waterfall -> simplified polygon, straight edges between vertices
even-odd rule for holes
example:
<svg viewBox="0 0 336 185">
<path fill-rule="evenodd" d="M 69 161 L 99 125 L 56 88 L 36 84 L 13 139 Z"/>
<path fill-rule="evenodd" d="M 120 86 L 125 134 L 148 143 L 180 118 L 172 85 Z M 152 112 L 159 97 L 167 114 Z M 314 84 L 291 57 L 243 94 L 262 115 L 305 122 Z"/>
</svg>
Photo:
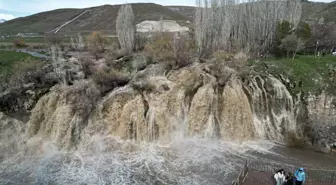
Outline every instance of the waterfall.
<svg viewBox="0 0 336 185">
<path fill-rule="evenodd" d="M 251 78 L 248 82 L 244 87 L 247 91 L 250 97 L 251 108 L 253 112 L 254 118 L 254 126 L 259 137 L 265 139 L 270 139 L 279 141 L 283 140 L 285 134 L 290 131 L 292 132 L 296 130 L 295 108 L 294 101 L 292 96 L 289 92 L 286 87 L 281 81 L 277 79 L 272 76 L 267 76 L 263 78 L 259 76 L 254 76 L 256 77 Z"/>
<path fill-rule="evenodd" d="M 155 114 L 151 107 L 149 107 L 146 117 L 146 121 L 148 125 L 148 141 L 154 141 L 156 137 L 155 122 Z"/>
<path fill-rule="evenodd" d="M 64 98 L 63 89 L 51 92 L 40 99 L 32 112 L 29 123 L 19 125 L 27 128 L 28 135 L 24 137 L 21 132 L 8 131 L 0 132 L 0 177 L 0 185 L 11 181 L 15 184 L 43 184 L 47 183 L 62 184 L 134 184 L 206 184 L 213 185 L 230 183 L 236 176 L 244 161 L 259 158 L 281 161 L 287 160 L 287 155 L 282 158 L 280 150 L 272 150 L 273 146 L 277 146 L 273 141 L 283 141 L 286 132 L 299 130 L 297 119 L 305 118 L 303 104 L 295 100 L 287 89 L 279 80 L 271 76 L 255 76 L 243 81 L 236 74 L 232 74 L 225 84 L 218 84 L 215 77 L 196 66 L 183 68 L 172 72 L 169 77 L 152 77 L 148 83 L 156 86 L 149 92 L 136 90 L 130 85 L 116 89 L 101 99 L 89 114 L 83 116 L 81 111 L 75 111 L 73 102 L 67 103 Z M 78 97 L 77 91 L 70 91 L 67 96 Z M 70 150 L 64 149 L 70 145 L 74 148 Z M 8 120 L 9 125 L 16 126 Z M 41 145 L 47 142 L 47 146 Z"/>
<path fill-rule="evenodd" d="M 206 124 L 207 126 L 205 131 L 204 136 L 208 138 L 212 138 L 216 136 L 216 129 L 219 129 L 217 128 L 216 127 L 215 122 L 215 118 L 212 112 L 209 116 L 208 120 Z"/>
</svg>

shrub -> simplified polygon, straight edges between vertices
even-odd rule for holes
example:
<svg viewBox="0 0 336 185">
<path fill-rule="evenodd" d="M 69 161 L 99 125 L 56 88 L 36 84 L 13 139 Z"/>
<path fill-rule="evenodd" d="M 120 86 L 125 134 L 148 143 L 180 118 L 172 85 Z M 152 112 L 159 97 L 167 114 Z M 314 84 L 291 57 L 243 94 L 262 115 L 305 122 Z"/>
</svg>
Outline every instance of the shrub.
<svg viewBox="0 0 336 185">
<path fill-rule="evenodd" d="M 225 86 L 225 85 L 232 75 L 236 73 L 235 72 L 232 68 L 229 68 L 223 61 L 217 60 L 212 60 L 209 65 L 210 73 L 214 76 L 216 77 L 218 85 L 221 86 Z"/>
<path fill-rule="evenodd" d="M 88 48 L 92 55 L 93 54 L 98 60 L 98 58 L 100 54 L 105 52 L 107 44 L 107 38 L 103 36 L 100 32 L 94 32 L 89 36 L 88 36 L 87 40 L 88 44 Z"/>
<path fill-rule="evenodd" d="M 68 61 L 64 58 L 64 53 L 62 49 L 58 46 L 56 45 L 52 45 L 50 49 L 52 62 L 53 69 L 57 77 L 63 84 L 64 85 L 68 85 L 70 80 L 69 77 L 69 65 Z"/>
<path fill-rule="evenodd" d="M 133 80 L 132 80 L 130 84 L 131 84 L 132 88 L 138 91 L 142 92 L 147 91 L 145 92 L 150 92 L 154 91 L 156 87 L 153 83 L 154 82 L 151 82 L 149 77 L 138 77 Z"/>
<path fill-rule="evenodd" d="M 307 143 L 306 139 L 302 137 L 297 136 L 297 134 L 293 132 L 288 132 L 285 137 L 285 142 L 288 147 L 302 148 L 306 147 Z"/>
<path fill-rule="evenodd" d="M 85 78 L 87 78 L 92 75 L 94 71 L 94 67 L 95 65 L 93 61 L 92 61 L 88 58 L 80 58 L 80 60 L 79 58 L 80 62 L 83 72 L 85 76 Z"/>
<path fill-rule="evenodd" d="M 173 60 L 174 58 L 174 53 L 173 47 L 171 42 L 172 38 L 172 37 L 168 35 L 164 35 L 161 37 L 154 38 L 154 41 L 146 44 L 145 47 L 145 52 L 150 56 L 159 61 L 164 60 Z"/>
<path fill-rule="evenodd" d="M 77 38 L 72 38 L 72 36 L 70 40 L 71 48 L 71 49 L 77 51 L 81 51 L 85 50 L 85 46 L 86 48 L 84 41 L 84 40 L 80 33 L 79 32 Z"/>
<path fill-rule="evenodd" d="M 234 67 L 240 69 L 246 66 L 247 66 L 249 58 L 249 57 L 246 53 L 242 52 L 238 52 L 233 58 L 233 63 Z"/>
<path fill-rule="evenodd" d="M 45 73 L 43 69 L 44 63 L 38 60 L 28 59 L 23 61 L 19 62 L 13 66 L 13 67 L 9 72 L 8 70 L 6 75 L 2 75 L 1 83 L 3 87 L 10 88 L 21 87 L 25 85 L 25 84 L 32 83 L 40 84 L 45 82 Z"/>
<path fill-rule="evenodd" d="M 18 48 L 25 47 L 26 47 L 25 41 L 22 39 L 17 39 L 13 40 L 13 43 L 15 47 L 20 47 Z"/>
<path fill-rule="evenodd" d="M 110 53 L 109 51 L 109 53 L 105 55 L 105 57 L 108 61 L 112 61 L 118 59 L 119 59 L 126 55 L 126 52 L 124 50 L 120 49 L 114 49 L 113 51 L 112 49 Z"/>
<path fill-rule="evenodd" d="M 134 46 L 136 51 L 144 50 L 146 43 L 148 43 L 150 39 L 149 35 L 150 37 L 150 34 L 148 33 L 137 33 L 135 36 Z"/>
<path fill-rule="evenodd" d="M 188 65 L 191 63 L 190 54 L 191 51 L 192 53 L 192 46 L 191 42 L 186 39 L 186 37 L 180 34 L 175 33 L 173 39 L 173 43 L 172 41 L 173 46 L 175 62 L 175 66 L 176 68 L 180 68 Z"/>
<path fill-rule="evenodd" d="M 192 49 L 192 44 L 188 41 L 183 36 L 175 35 L 173 36 L 169 34 L 163 34 L 160 36 L 155 38 L 153 42 L 147 43 L 145 46 L 145 52 L 150 56 L 156 61 L 158 62 L 165 61 L 163 62 L 168 62 L 168 65 L 172 65 L 173 67 L 178 68 L 183 67 L 191 63 L 190 58 L 190 52 Z"/>
<path fill-rule="evenodd" d="M 213 57 L 215 60 L 226 61 L 232 61 L 234 57 L 233 55 L 222 50 L 220 50 L 215 52 L 214 51 Z"/>
<path fill-rule="evenodd" d="M 72 109 L 72 113 L 76 113 L 84 118 L 87 118 L 94 109 L 96 105 L 96 103 L 99 99 L 100 97 L 100 93 L 97 89 L 94 84 L 83 81 L 77 81 L 73 86 L 69 86 L 65 87 L 64 91 L 65 100 L 71 105 L 73 105 Z"/>
<path fill-rule="evenodd" d="M 213 60 L 224 65 L 237 70 L 241 70 L 243 67 L 247 66 L 249 57 L 248 56 L 248 55 L 243 52 L 240 52 L 235 55 L 228 53 L 224 51 L 220 50 L 221 51 L 216 51 L 213 55 Z"/>
<path fill-rule="evenodd" d="M 93 81 L 95 82 L 102 93 L 105 93 L 119 86 L 125 85 L 126 84 L 130 81 L 130 77 L 126 74 L 124 74 L 120 72 L 113 69 L 100 69 L 96 71 L 95 71 L 93 75 Z"/>
<path fill-rule="evenodd" d="M 289 55 L 291 51 L 293 54 L 293 60 L 295 57 L 296 53 L 304 48 L 304 43 L 301 39 L 296 36 L 292 34 L 287 36 L 283 39 L 282 38 L 280 48 L 286 51 L 287 58 L 289 58 Z"/>
<path fill-rule="evenodd" d="M 138 54 L 134 55 L 132 63 L 132 67 L 133 71 L 139 71 L 145 69 L 148 63 L 148 57 L 142 54 Z"/>
</svg>

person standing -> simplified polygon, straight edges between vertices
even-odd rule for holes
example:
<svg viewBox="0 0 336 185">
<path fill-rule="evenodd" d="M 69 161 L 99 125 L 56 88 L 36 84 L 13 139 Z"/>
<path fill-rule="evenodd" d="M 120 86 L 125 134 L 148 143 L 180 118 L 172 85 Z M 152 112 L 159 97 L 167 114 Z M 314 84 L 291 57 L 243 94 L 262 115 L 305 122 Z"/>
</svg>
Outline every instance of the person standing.
<svg viewBox="0 0 336 185">
<path fill-rule="evenodd" d="M 284 181 L 285 181 L 285 177 L 284 170 L 281 170 L 277 171 L 274 175 L 275 181 L 276 179 L 276 185 L 283 185 Z"/>
<path fill-rule="evenodd" d="M 295 175 L 296 181 L 296 185 L 301 185 L 305 183 L 305 173 L 303 168 L 298 168 L 300 169 L 296 170 Z"/>
<path fill-rule="evenodd" d="M 292 173 L 290 171 L 286 178 L 285 183 L 285 185 L 294 185 L 294 178 Z"/>
</svg>

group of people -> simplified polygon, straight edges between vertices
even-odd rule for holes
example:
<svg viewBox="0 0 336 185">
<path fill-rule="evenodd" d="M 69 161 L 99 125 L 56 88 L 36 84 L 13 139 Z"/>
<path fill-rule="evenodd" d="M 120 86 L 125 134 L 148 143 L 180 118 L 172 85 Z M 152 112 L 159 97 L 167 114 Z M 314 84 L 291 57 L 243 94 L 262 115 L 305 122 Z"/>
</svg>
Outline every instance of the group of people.
<svg viewBox="0 0 336 185">
<path fill-rule="evenodd" d="M 305 177 L 305 173 L 303 168 L 300 168 L 296 170 L 294 174 L 290 172 L 287 175 L 283 169 L 277 171 L 274 175 L 274 177 L 276 181 L 276 185 L 300 185 L 304 184 L 306 179 Z"/>
</svg>

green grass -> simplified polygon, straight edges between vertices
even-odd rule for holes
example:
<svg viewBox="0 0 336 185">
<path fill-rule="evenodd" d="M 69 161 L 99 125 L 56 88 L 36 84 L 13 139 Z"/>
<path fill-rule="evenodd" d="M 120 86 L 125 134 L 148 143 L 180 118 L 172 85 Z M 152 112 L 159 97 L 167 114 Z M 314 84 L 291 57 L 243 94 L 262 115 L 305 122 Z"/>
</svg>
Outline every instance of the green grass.
<svg viewBox="0 0 336 185">
<path fill-rule="evenodd" d="M 262 62 L 252 62 L 255 64 L 257 70 L 259 70 L 273 74 L 275 77 L 281 74 L 287 76 L 291 81 L 295 81 L 296 85 L 291 89 L 293 93 L 297 93 L 301 91 L 308 93 L 317 93 L 326 88 L 326 86 L 331 86 L 329 76 L 329 69 L 331 68 L 336 69 L 336 57 L 331 55 L 323 57 L 306 56 L 300 55 L 302 56 L 297 56 L 294 60 L 285 58 L 278 59 L 274 58 L 270 58 L 262 60 Z"/>
<path fill-rule="evenodd" d="M 23 39 L 26 45 L 30 46 L 33 45 L 41 45 L 46 44 L 46 42 L 43 35 L 40 37 L 8 37 L 4 39 L 0 39 L 0 48 L 2 47 L 9 46 L 13 45 L 13 41 L 17 39 Z M 78 37 L 78 33 L 76 32 L 77 33 L 68 34 L 67 37 L 63 37 L 61 43 L 64 44 L 70 44 L 71 38 L 71 37 L 76 39 Z M 84 39 L 85 43 L 86 41 L 86 39 L 92 32 L 88 33 L 81 33 L 81 35 Z M 109 37 L 106 39 L 110 42 L 109 43 L 117 41 L 117 38 L 115 37 Z M 106 36 L 108 35 L 103 35 Z"/>
<path fill-rule="evenodd" d="M 10 51 L 0 50 L 0 74 L 9 73 L 10 73 L 15 65 L 16 64 L 26 59 L 32 58 L 30 59 L 36 59 L 36 58 L 28 54 L 14 51 Z"/>
<path fill-rule="evenodd" d="M 10 37 L 0 40 L 0 42 L 13 42 L 13 40 L 20 39 L 24 40 L 26 44 L 27 43 L 39 43 L 44 42 L 44 38 L 42 37 L 29 37 L 25 38 L 17 37 Z"/>
<path fill-rule="evenodd" d="M 28 45 L 36 43 L 34 44 L 44 44 L 45 42 L 44 36 L 39 36 L 41 37 L 7 37 L 4 39 L 0 39 L 0 45 L 5 44 L 13 44 L 13 41 L 17 39 L 21 39 L 25 41 L 24 42 Z M 70 43 L 70 37 L 65 37 L 62 39 L 62 43 Z"/>
</svg>

